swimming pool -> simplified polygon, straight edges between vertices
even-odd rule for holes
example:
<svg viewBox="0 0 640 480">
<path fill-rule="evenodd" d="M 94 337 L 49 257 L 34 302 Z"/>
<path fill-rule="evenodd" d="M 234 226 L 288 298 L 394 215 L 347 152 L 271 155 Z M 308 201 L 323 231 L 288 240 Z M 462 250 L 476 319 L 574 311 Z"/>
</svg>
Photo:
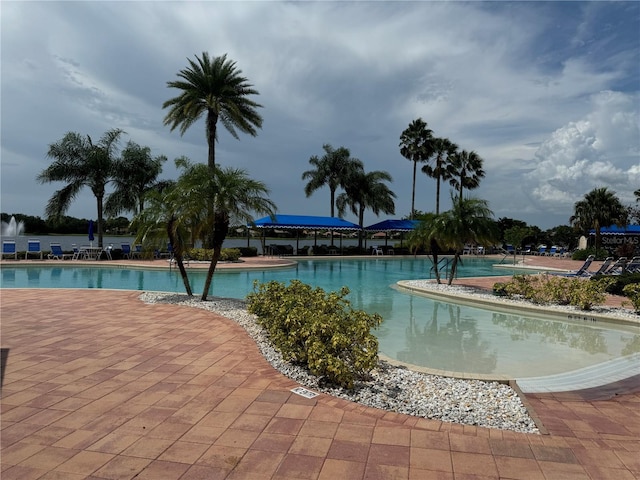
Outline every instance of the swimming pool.
<svg viewBox="0 0 640 480">
<path fill-rule="evenodd" d="M 212 294 L 221 297 L 244 298 L 251 289 L 254 281 L 264 282 L 274 280 L 286 282 L 294 278 L 333 291 L 346 284 L 351 290 L 350 298 L 354 307 L 381 314 L 384 321 L 377 333 L 382 354 L 406 363 L 433 369 L 472 374 L 501 375 L 518 378 L 556 374 L 594 365 L 640 351 L 640 327 L 606 322 L 561 321 L 556 318 L 495 311 L 430 299 L 392 288 L 398 280 L 429 278 L 430 261 L 424 259 L 390 258 L 363 259 L 301 260 L 296 266 L 284 269 L 232 271 L 219 269 L 214 276 Z M 96 288 L 185 292 L 178 271 L 64 265 L 16 267 L 2 265 L 0 287 L 7 288 Z M 492 260 L 471 258 L 464 261 L 460 276 L 503 275 L 512 271 L 492 268 Z M 189 275 L 195 293 L 201 292 L 206 274 L 203 270 L 189 269 Z"/>
</svg>

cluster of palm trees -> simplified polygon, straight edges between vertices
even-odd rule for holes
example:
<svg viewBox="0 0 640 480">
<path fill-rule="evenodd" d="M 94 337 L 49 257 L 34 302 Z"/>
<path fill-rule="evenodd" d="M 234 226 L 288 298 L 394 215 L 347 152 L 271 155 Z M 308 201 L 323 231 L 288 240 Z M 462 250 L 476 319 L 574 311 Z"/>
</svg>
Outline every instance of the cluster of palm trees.
<svg viewBox="0 0 640 480">
<path fill-rule="evenodd" d="M 240 132 L 255 136 L 263 121 L 258 111 L 261 106 L 250 98 L 258 93 L 227 56 L 211 57 L 204 51 L 202 56 L 187 60 L 190 66 L 178 72 L 178 80 L 167 82 L 168 87 L 178 89 L 180 94 L 162 104 L 168 111 L 163 122 L 173 131 L 177 127 L 182 135 L 201 117 L 205 117 L 208 148 L 208 164 L 193 164 L 186 158 L 176 159 L 176 166 L 182 171 L 177 181 L 160 183 L 155 181 L 166 157 L 151 158 L 149 149 L 131 143 L 117 158 L 117 142 L 124 132 L 118 129 L 110 130 L 95 145 L 90 137 L 71 132 L 49 147 L 48 155 L 55 161 L 37 177 L 42 182 L 62 181 L 68 184 L 53 195 L 46 208 L 46 214 L 50 219 L 62 216 L 83 187 L 89 187 L 96 198 L 98 214 L 97 228 L 99 245 L 102 246 L 102 228 L 107 184 L 113 183 L 115 190 L 109 197 L 106 204 L 111 213 L 128 209 L 135 214 L 133 222 L 138 230 L 137 242 L 168 235 L 188 294 L 192 293 L 183 263 L 184 247 L 199 238 L 205 247 L 214 250 L 201 299 L 206 300 L 225 237 L 231 222 L 251 220 L 250 212 L 273 215 L 276 207 L 268 198 L 269 191 L 263 183 L 250 179 L 245 170 L 219 167 L 215 161 L 218 121 L 237 139 Z"/>
<path fill-rule="evenodd" d="M 305 195 L 309 197 L 315 191 L 327 185 L 330 189 L 330 215 L 334 218 L 336 206 L 340 217 L 344 215 L 347 209 L 357 216 L 360 228 L 358 238 L 358 248 L 362 250 L 362 233 L 364 226 L 364 213 L 366 209 L 371 209 L 377 216 L 381 213 L 390 214 L 395 214 L 395 194 L 384 182 L 392 182 L 392 177 L 387 171 L 376 171 L 366 172 L 362 161 L 356 158 L 352 158 L 349 149 L 342 147 L 335 149 L 329 144 L 324 144 L 323 149 L 325 153 L 322 157 L 313 156 L 309 159 L 309 163 L 313 168 L 302 173 L 302 180 L 309 180 L 305 187 Z M 337 188 L 343 188 L 343 192 L 336 196 Z M 331 232 L 331 241 L 333 244 L 333 232 Z"/>
<path fill-rule="evenodd" d="M 471 190 L 478 187 L 481 179 L 485 176 L 482 159 L 475 151 L 459 150 L 457 145 L 447 138 L 434 137 L 426 122 L 419 118 L 410 123 L 400 136 L 400 154 L 413 163 L 413 176 L 411 209 L 410 218 L 414 219 L 415 211 L 415 194 L 417 163 L 425 163 L 421 170 L 428 176 L 436 180 L 436 196 L 435 211 L 436 215 L 440 213 L 441 182 L 448 180 L 450 184 L 458 193 L 458 201 L 463 200 L 463 189 Z"/>
<path fill-rule="evenodd" d="M 90 136 L 69 131 L 61 140 L 50 145 L 47 155 L 54 161 L 36 177 L 42 183 L 58 181 L 67 182 L 63 188 L 55 192 L 48 202 L 44 213 L 51 219 L 59 219 L 68 209 L 73 201 L 84 187 L 89 187 L 97 201 L 97 231 L 99 247 L 103 247 L 103 215 L 116 216 L 122 212 L 138 213 L 144 209 L 144 199 L 148 192 L 163 186 L 157 179 L 162 170 L 162 165 L 167 159 L 163 155 L 152 157 L 150 148 L 141 146 L 132 141 L 128 142 L 122 152 L 118 156 L 118 143 L 124 132 L 119 129 L 113 129 L 108 131 L 95 143 Z M 114 187 L 113 192 L 107 195 L 106 190 L 110 182 Z"/>
</svg>

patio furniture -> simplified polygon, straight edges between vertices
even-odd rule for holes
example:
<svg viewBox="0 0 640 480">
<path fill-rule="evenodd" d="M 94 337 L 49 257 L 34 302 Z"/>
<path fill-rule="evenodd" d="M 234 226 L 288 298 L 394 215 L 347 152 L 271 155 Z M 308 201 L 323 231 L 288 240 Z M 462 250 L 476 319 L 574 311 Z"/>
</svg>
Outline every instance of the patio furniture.
<svg viewBox="0 0 640 480">
<path fill-rule="evenodd" d="M 3 259 L 5 255 L 12 255 L 14 256 L 14 260 L 17 260 L 17 254 L 16 245 L 15 241 L 11 240 L 4 240 L 3 243 L 2 253 L 2 257 Z"/>
<path fill-rule="evenodd" d="M 60 243 L 50 243 L 50 247 L 51 251 L 47 256 L 48 259 L 65 260 L 71 258 L 73 254 L 65 254 L 63 251 Z"/>
<path fill-rule="evenodd" d="M 39 255 L 41 261 L 43 258 L 43 253 L 41 249 L 41 245 L 40 240 L 36 239 L 29 239 L 28 242 L 27 249 L 25 253 L 25 260 L 27 259 L 30 254 L 35 255 Z"/>
</svg>

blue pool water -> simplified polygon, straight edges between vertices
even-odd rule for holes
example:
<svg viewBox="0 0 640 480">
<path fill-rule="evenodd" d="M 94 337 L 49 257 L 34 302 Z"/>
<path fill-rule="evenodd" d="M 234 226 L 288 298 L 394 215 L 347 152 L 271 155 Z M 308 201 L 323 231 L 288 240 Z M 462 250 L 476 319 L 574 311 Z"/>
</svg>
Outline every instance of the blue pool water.
<svg viewBox="0 0 640 480">
<path fill-rule="evenodd" d="M 251 291 L 254 280 L 265 282 L 273 280 L 288 282 L 294 278 L 332 291 L 346 284 L 351 290 L 350 299 L 354 307 L 382 315 L 384 322 L 376 334 L 380 342 L 380 353 L 407 363 L 442 370 L 480 374 L 507 375 L 516 378 L 560 373 L 596 364 L 640 351 L 640 327 L 603 322 L 563 321 L 550 317 L 531 316 L 508 311 L 504 312 L 447 303 L 393 289 L 398 280 L 429 278 L 430 261 L 422 259 L 377 258 L 364 260 L 302 260 L 295 267 L 283 269 L 232 271 L 217 270 L 213 281 L 212 296 L 243 298 Z M 178 271 L 75 266 L 63 265 L 40 267 L 1 266 L 1 288 L 94 288 L 185 292 Z M 485 276 L 511 274 L 510 270 L 494 268 L 492 260 L 470 258 L 465 260 L 459 276 Z M 193 290 L 197 295 L 202 291 L 205 275 L 203 270 L 188 269 Z"/>
</svg>

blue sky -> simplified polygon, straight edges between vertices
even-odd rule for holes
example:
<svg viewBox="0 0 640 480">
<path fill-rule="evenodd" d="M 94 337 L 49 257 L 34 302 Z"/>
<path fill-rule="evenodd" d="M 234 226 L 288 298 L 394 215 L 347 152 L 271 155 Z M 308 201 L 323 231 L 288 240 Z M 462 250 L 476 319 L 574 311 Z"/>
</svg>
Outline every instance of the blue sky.
<svg viewBox="0 0 640 480">
<path fill-rule="evenodd" d="M 397 193 L 395 218 L 407 215 L 410 211 L 412 164 L 398 153 L 399 136 L 411 121 L 421 116 L 438 137 L 448 137 L 462 149 L 474 150 L 483 158 L 486 177 L 472 195 L 487 200 L 496 217 L 517 218 L 544 229 L 567 223 L 575 203 L 594 187 L 610 187 L 626 205 L 634 203 L 632 192 L 640 186 L 640 2 L 1 2 L 1 130 L 0 211 L 43 216 L 47 200 L 62 184 L 38 185 L 36 175 L 49 165 L 47 147 L 71 130 L 97 138 L 110 128 L 123 128 L 128 139 L 169 157 L 162 178 L 176 178 L 173 159 L 185 155 L 193 161 L 207 161 L 203 120 L 196 124 L 183 136 L 163 125 L 162 103 L 177 94 L 166 86 L 195 54 L 228 55 L 258 91 L 264 123 L 258 137 L 241 136 L 239 142 L 226 133 L 220 133 L 216 160 L 223 165 L 240 167 L 267 184 L 281 214 L 329 215 L 329 190 L 323 189 L 306 198 L 301 177 L 312 155 L 321 155 L 323 143 L 350 148 L 352 156 L 364 161 L 366 170 L 387 170 L 395 179 L 390 187 Z M 429 212 L 435 209 L 435 181 L 420 173 L 416 184 L 416 208 Z M 72 204 L 69 215 L 95 219 L 97 207 L 88 189 Z M 447 185 L 441 195 L 442 209 L 450 206 Z M 366 225 L 382 220 L 368 212 Z"/>
</svg>

